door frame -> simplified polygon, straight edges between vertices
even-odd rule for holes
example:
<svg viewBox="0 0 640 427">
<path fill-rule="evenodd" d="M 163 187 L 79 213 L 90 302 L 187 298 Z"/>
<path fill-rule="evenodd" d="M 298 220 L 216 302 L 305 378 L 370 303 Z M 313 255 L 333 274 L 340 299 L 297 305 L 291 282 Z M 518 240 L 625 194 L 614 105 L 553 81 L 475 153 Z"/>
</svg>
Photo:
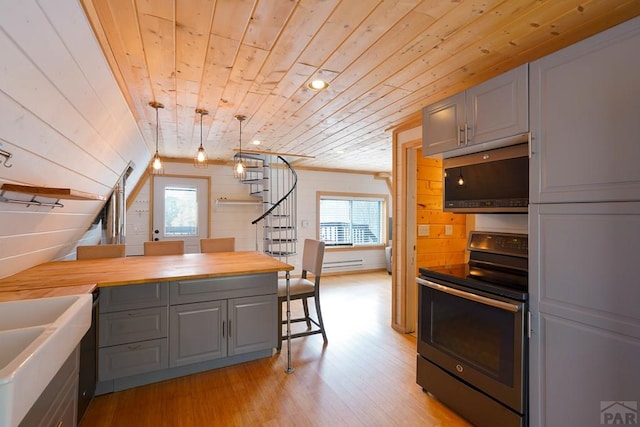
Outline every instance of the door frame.
<svg viewBox="0 0 640 427">
<path fill-rule="evenodd" d="M 417 319 L 417 299 L 416 268 L 415 264 L 417 223 L 416 216 L 416 193 L 411 196 L 407 194 L 408 188 L 415 193 L 417 184 L 417 163 L 416 158 L 418 149 L 422 147 L 422 130 L 421 116 L 393 130 L 393 207 L 394 213 L 392 251 L 393 264 L 392 285 L 392 327 L 396 330 L 403 333 L 410 333 L 416 331 Z M 413 158 L 414 170 L 408 170 L 409 158 Z"/>
</svg>

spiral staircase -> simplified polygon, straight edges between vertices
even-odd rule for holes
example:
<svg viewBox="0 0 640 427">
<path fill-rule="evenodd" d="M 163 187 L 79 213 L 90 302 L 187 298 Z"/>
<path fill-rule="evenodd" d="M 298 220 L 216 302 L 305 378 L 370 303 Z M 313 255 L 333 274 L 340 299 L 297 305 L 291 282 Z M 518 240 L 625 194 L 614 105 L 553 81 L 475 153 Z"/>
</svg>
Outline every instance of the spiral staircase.
<svg viewBox="0 0 640 427">
<path fill-rule="evenodd" d="M 259 242 L 262 242 L 262 251 L 273 257 L 286 262 L 287 258 L 297 253 L 297 174 L 289 162 L 283 156 L 240 152 L 235 154 L 234 160 L 242 160 L 246 168 L 245 176 L 239 179 L 242 183 L 249 186 L 249 196 L 262 199 L 263 213 L 252 222 L 256 227 L 256 250 L 260 250 Z"/>
</svg>

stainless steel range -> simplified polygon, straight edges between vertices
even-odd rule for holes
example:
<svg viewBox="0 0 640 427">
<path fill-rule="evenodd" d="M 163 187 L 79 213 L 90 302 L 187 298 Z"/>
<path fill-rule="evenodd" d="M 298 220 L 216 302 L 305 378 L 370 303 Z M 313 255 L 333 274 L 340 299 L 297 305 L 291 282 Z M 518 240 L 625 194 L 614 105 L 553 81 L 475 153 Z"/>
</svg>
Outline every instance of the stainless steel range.
<svg viewBox="0 0 640 427">
<path fill-rule="evenodd" d="M 467 247 L 470 252 L 470 263 L 420 269 L 420 276 L 416 279 L 419 287 L 417 383 L 456 412 L 477 426 L 495 427 L 528 426 L 528 306 L 528 236 L 521 234 L 474 232 L 470 234 Z"/>
</svg>

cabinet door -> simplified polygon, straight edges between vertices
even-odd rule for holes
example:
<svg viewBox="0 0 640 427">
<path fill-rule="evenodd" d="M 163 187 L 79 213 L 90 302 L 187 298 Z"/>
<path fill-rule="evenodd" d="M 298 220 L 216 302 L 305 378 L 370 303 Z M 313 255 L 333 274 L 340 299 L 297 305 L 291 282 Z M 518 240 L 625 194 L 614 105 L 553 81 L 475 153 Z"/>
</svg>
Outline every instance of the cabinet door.
<svg viewBox="0 0 640 427">
<path fill-rule="evenodd" d="M 467 90 L 466 95 L 466 120 L 467 124 L 466 143 L 470 145 L 502 139 L 529 132 L 528 73 L 528 64 L 518 67 Z"/>
<path fill-rule="evenodd" d="M 458 148 L 461 143 L 461 140 L 465 122 L 465 93 L 463 92 L 426 107 L 423 110 L 423 123 L 422 127 L 423 137 L 423 155 L 429 155 L 441 153 Z"/>
<path fill-rule="evenodd" d="M 75 350 L 68 358 L 21 421 L 18 427 L 40 427 L 63 426 L 76 426 L 76 421 L 79 351 Z"/>
<path fill-rule="evenodd" d="M 530 202 L 535 203 L 549 203 L 640 200 L 640 148 L 638 126 L 640 115 L 640 55 L 631 53 L 640 51 L 640 19 L 635 19 L 530 64 L 532 145 Z"/>
<path fill-rule="evenodd" d="M 608 203 L 538 204 L 530 206 L 529 288 L 533 330 L 530 341 L 530 401 L 532 426 L 592 425 L 611 424 L 601 421 L 604 416 L 615 416 L 623 407 L 607 407 L 616 402 L 637 401 L 640 381 L 640 311 L 638 307 L 640 288 L 637 284 L 638 243 L 640 239 L 640 202 Z"/>
<path fill-rule="evenodd" d="M 241 298 L 229 300 L 230 319 L 229 350 L 229 355 L 233 355 L 273 348 L 276 346 L 277 334 L 277 296 L 274 294 L 269 295 Z"/>
<path fill-rule="evenodd" d="M 175 367 L 227 356 L 227 331 L 228 327 L 227 316 L 227 300 L 178 305 L 170 307 L 170 329 L 171 333 L 170 350 L 170 366 Z"/>
</svg>

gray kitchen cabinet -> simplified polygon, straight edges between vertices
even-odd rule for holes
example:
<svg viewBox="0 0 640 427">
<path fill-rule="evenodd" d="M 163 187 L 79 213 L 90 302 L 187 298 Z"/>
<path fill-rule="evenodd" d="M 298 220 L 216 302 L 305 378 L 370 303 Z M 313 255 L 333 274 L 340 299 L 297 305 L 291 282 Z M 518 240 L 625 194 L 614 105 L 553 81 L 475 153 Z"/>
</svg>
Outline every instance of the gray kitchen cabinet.
<svg viewBox="0 0 640 427">
<path fill-rule="evenodd" d="M 170 363 L 172 367 L 274 348 L 277 340 L 276 318 L 277 314 L 276 279 L 270 275 L 250 275 L 243 277 L 229 277 L 180 281 L 172 282 L 170 292 L 172 304 L 170 308 L 170 328 L 171 332 Z M 257 285 L 261 286 L 263 295 L 244 296 L 248 291 L 253 294 Z M 173 304 L 173 302 L 191 301 L 185 304 Z"/>
<path fill-rule="evenodd" d="M 166 338 L 168 335 L 168 319 L 167 306 L 155 307 L 136 310 L 129 310 L 121 312 L 105 313 L 101 314 L 99 325 L 99 347 L 104 347 L 147 340 L 161 338 Z"/>
<path fill-rule="evenodd" d="M 152 283 L 147 284 L 106 287 L 101 289 L 99 324 L 98 376 L 100 382 L 164 369 L 169 366 L 168 343 L 168 283 Z"/>
<path fill-rule="evenodd" d="M 99 381 L 105 381 L 137 375 L 166 369 L 169 365 L 168 360 L 168 342 L 167 338 L 136 342 L 114 346 L 107 347 L 99 349 L 99 371 L 98 373 Z"/>
<path fill-rule="evenodd" d="M 101 288 L 100 299 L 100 313 L 105 313 L 140 309 L 145 308 L 166 306 L 168 303 L 168 286 L 166 282 L 158 282 L 144 284 L 113 286 Z"/>
<path fill-rule="evenodd" d="M 170 350 L 170 366 L 172 367 L 224 357 L 227 355 L 227 330 L 228 326 L 227 315 L 227 300 L 220 301 L 210 301 L 172 306 L 170 310 L 170 320 L 172 335 Z"/>
<path fill-rule="evenodd" d="M 640 27 L 636 22 L 622 26 L 552 54 L 530 64 L 531 118 L 532 145 L 530 203 L 555 203 L 640 200 L 640 139 L 638 128 L 640 113 L 640 55 L 630 53 L 639 51 Z"/>
<path fill-rule="evenodd" d="M 636 417 L 640 393 L 640 312 L 638 308 L 640 289 L 637 284 L 638 243 L 640 239 L 640 170 L 637 166 L 640 155 L 636 128 L 640 109 L 640 57 L 629 53 L 640 51 L 640 17 L 531 63 L 531 100 L 532 156 L 530 164 L 529 247 L 529 284 L 531 319 L 530 356 L 530 425 L 534 427 L 568 425 L 593 426 L 605 424 L 624 424 L 628 415 Z"/>
<path fill-rule="evenodd" d="M 102 394 L 256 359 L 271 356 L 277 340 L 277 272 L 178 280 L 159 283 L 122 285 L 100 288 L 106 303 L 100 302 L 98 363 L 99 377 L 96 394 Z"/>
<path fill-rule="evenodd" d="M 426 107 L 423 110 L 423 155 L 431 155 L 444 153 L 448 156 L 465 154 L 474 150 L 475 145 L 494 141 L 497 146 L 485 148 L 496 148 L 501 145 L 522 141 L 529 129 L 528 104 L 528 66 L 525 64 L 458 94 Z"/>
<path fill-rule="evenodd" d="M 250 297 L 236 298 L 228 301 L 228 305 L 230 326 L 228 355 L 238 355 L 265 349 L 271 349 L 276 346 L 277 336 L 277 298 L 274 298 L 275 294 Z"/>
<path fill-rule="evenodd" d="M 19 425 L 21 427 L 73 427 L 77 425 L 77 404 L 79 360 L 79 352 L 77 348 L 62 365 L 62 366 L 23 419 Z"/>
<path fill-rule="evenodd" d="M 638 251 L 637 245 L 640 240 L 640 202 L 606 203 L 530 204 L 530 303 L 532 315 L 532 333 L 530 341 L 530 388 L 531 426 L 560 426 L 564 425 L 595 426 L 600 425 L 601 412 L 607 405 L 602 402 L 630 401 L 637 402 L 640 396 L 640 312 L 638 305 L 640 294 L 637 275 Z"/>
</svg>

